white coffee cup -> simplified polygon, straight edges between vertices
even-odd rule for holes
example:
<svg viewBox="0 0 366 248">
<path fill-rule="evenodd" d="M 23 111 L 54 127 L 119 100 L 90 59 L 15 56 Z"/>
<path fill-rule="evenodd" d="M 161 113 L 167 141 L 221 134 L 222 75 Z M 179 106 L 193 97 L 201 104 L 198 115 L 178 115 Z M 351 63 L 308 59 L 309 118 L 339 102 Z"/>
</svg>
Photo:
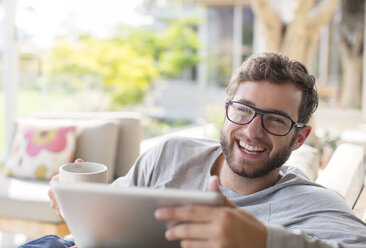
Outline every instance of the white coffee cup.
<svg viewBox="0 0 366 248">
<path fill-rule="evenodd" d="M 81 182 L 102 183 L 108 183 L 108 171 L 106 166 L 102 164 L 91 162 L 79 162 L 77 163 L 71 163 L 63 165 L 59 168 L 59 180 L 63 182 Z"/>
</svg>

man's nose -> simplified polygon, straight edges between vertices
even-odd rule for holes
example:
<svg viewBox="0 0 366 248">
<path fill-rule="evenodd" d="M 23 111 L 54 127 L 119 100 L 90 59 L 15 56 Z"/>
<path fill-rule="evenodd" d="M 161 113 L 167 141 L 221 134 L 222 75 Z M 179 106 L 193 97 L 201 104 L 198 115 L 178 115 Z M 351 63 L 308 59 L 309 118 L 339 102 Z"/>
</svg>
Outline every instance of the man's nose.
<svg viewBox="0 0 366 248">
<path fill-rule="evenodd" d="M 245 128 L 246 136 L 249 138 L 254 139 L 259 137 L 263 137 L 265 131 L 262 125 L 262 116 L 259 114 L 257 114 L 251 122 L 244 126 L 247 128 Z"/>
</svg>

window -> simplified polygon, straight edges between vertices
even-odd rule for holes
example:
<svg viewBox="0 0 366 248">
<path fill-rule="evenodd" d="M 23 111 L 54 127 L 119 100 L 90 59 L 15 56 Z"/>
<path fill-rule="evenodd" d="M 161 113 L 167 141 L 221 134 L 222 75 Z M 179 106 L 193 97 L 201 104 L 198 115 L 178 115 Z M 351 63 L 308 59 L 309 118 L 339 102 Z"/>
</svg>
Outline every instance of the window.
<svg viewBox="0 0 366 248">
<path fill-rule="evenodd" d="M 58 70 L 54 67 L 66 65 L 56 64 L 61 61 L 53 57 L 55 63 L 49 63 L 49 55 L 51 50 L 54 54 L 67 47 L 62 47 L 57 51 L 55 43 L 64 41 L 68 44 L 77 45 L 77 41 L 81 36 L 92 37 L 96 40 L 103 40 L 115 31 L 118 25 L 139 25 L 150 20 L 137 14 L 134 10 L 143 1 L 97 0 L 65 0 L 61 1 L 35 0 L 0 1 L 0 20 L 2 24 L 1 36 L 9 37 L 4 24 L 4 13 L 10 13 L 8 9 L 4 12 L 4 8 L 13 8 L 14 23 L 9 25 L 15 29 L 14 35 L 15 39 L 11 42 L 16 54 L 11 55 L 15 65 L 15 71 L 11 79 L 1 83 L 0 90 L 1 105 L 0 118 L 0 157 L 4 156 L 7 135 L 12 136 L 10 129 L 16 117 L 27 115 L 34 112 L 77 111 L 83 111 L 106 110 L 109 106 L 111 100 L 108 96 L 109 92 L 105 92 L 104 82 L 102 78 L 96 74 L 87 73 L 77 76 L 71 74 L 53 73 L 47 73 L 51 70 Z M 8 65 L 3 63 L 3 46 L 1 46 L 2 51 L 1 63 L 3 68 Z M 4 107 L 5 90 L 8 101 Z M 71 67 L 63 71 L 71 71 L 75 69 Z M 8 121 L 11 125 L 6 125 Z M 49 69 L 51 64 L 53 68 Z M 9 115 L 11 112 L 14 116 Z"/>
<path fill-rule="evenodd" d="M 208 72 L 207 79 L 209 85 L 226 87 L 233 71 L 252 53 L 253 37 L 253 25 L 254 16 L 252 10 L 247 6 L 231 6 L 229 7 L 208 7 L 207 12 L 207 57 Z"/>
</svg>

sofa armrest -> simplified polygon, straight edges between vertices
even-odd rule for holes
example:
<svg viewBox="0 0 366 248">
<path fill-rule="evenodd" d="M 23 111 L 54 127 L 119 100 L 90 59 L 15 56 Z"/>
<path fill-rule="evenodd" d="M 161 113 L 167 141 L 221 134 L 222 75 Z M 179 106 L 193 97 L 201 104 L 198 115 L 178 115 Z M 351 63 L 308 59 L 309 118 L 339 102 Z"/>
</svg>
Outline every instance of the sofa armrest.
<svg viewBox="0 0 366 248">
<path fill-rule="evenodd" d="M 289 158 L 285 163 L 287 165 L 293 166 L 299 169 L 307 176 L 313 181 L 315 181 L 318 175 L 318 171 L 320 167 L 320 154 L 319 150 L 306 144 L 303 144 L 300 148 L 292 152 Z"/>
<path fill-rule="evenodd" d="M 322 171 L 316 181 L 318 183 L 339 194 L 347 203 L 352 209 L 359 195 L 364 184 L 365 173 L 365 169 L 364 156 L 365 155 L 363 147 L 359 145 L 345 143 L 339 145 L 336 149 L 325 169 Z"/>
<path fill-rule="evenodd" d="M 366 222 L 366 187 L 363 187 L 363 188 L 359 197 L 358 198 L 356 203 L 355 204 L 354 209 L 353 209 L 356 215 L 357 216 L 365 222 Z"/>
<path fill-rule="evenodd" d="M 98 114 L 98 118 L 111 119 L 115 121 L 118 125 L 119 130 L 119 134 L 118 142 L 116 150 L 115 167 L 113 177 L 115 179 L 119 177 L 124 176 L 129 170 L 139 155 L 140 151 L 140 143 L 143 137 L 143 130 L 141 122 L 141 118 L 138 113 L 128 112 L 103 112 Z"/>
</svg>

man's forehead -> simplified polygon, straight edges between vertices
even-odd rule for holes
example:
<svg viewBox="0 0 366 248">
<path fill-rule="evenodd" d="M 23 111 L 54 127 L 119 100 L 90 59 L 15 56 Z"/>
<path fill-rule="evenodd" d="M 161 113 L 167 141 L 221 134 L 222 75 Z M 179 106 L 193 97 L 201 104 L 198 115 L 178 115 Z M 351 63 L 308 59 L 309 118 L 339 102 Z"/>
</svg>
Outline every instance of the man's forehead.
<svg viewBox="0 0 366 248">
<path fill-rule="evenodd" d="M 237 102 L 240 102 L 244 104 L 249 105 L 249 106 L 258 108 L 266 111 L 280 114 L 291 117 L 289 116 L 291 115 L 287 112 L 280 109 L 275 108 L 271 107 L 263 109 L 257 104 L 256 103 L 249 100 L 243 99 L 234 99 L 236 98 L 232 99 Z"/>
<path fill-rule="evenodd" d="M 291 118 L 295 118 L 298 116 L 298 112 L 302 97 L 302 91 L 296 84 L 292 83 L 274 83 L 266 81 L 247 81 L 241 83 L 238 87 L 234 96 L 233 100 L 242 102 L 261 109 L 269 111 L 282 113 L 291 117 Z"/>
</svg>

